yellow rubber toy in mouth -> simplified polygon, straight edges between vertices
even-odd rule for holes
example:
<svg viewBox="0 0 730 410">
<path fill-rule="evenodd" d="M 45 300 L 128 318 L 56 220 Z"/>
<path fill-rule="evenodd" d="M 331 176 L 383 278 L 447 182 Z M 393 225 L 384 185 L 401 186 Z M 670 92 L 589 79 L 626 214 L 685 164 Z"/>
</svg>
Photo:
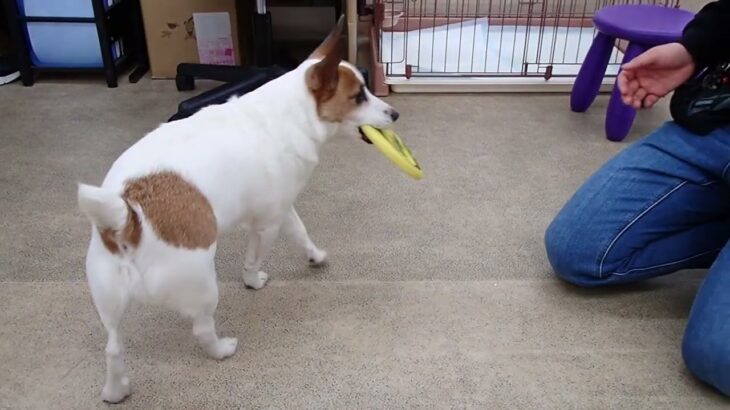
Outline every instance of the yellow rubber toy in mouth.
<svg viewBox="0 0 730 410">
<path fill-rule="evenodd" d="M 410 150 L 399 136 L 393 130 L 387 129 L 379 129 L 368 125 L 360 126 L 360 130 L 366 142 L 370 142 L 387 158 L 408 175 L 417 180 L 422 178 L 423 172 L 420 166 Z"/>
</svg>

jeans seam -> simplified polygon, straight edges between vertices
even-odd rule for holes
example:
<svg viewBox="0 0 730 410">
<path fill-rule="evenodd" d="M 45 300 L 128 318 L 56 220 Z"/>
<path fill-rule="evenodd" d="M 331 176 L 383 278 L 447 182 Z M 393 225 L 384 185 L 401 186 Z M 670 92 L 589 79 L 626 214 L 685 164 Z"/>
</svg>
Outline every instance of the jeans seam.
<svg viewBox="0 0 730 410">
<path fill-rule="evenodd" d="M 599 279 L 603 279 L 603 266 L 607 256 L 620 237 L 632 226 L 651 210 L 667 198 L 673 193 L 688 183 L 688 181 L 683 181 L 657 199 L 644 210 L 636 216 L 625 226 L 618 233 L 610 242 L 604 252 L 599 264 L 599 269 L 598 273 Z"/>
<path fill-rule="evenodd" d="M 675 264 L 688 261 L 695 258 L 716 252 L 720 251 L 723 248 L 716 248 L 711 250 L 702 252 L 691 256 L 674 261 L 655 265 L 647 267 L 638 268 L 634 268 L 624 272 L 615 272 L 610 275 L 624 276 L 630 273 L 638 271 L 642 271 L 669 266 Z"/>
</svg>

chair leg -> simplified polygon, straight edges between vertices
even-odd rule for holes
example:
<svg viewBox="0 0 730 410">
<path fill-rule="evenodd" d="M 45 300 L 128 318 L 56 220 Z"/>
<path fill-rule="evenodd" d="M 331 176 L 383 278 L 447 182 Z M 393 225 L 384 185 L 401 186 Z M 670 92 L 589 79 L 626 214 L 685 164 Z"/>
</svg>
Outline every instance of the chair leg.
<svg viewBox="0 0 730 410">
<path fill-rule="evenodd" d="M 570 102 L 571 110 L 575 112 L 584 112 L 588 109 L 595 99 L 599 91 L 616 39 L 602 33 L 598 32 L 593 42 L 579 71 L 572 89 Z"/>
<path fill-rule="evenodd" d="M 605 122 L 605 130 L 607 138 L 612 141 L 621 141 L 627 136 L 633 124 L 634 119 L 636 115 L 636 110 L 632 107 L 624 104 L 621 98 L 617 83 L 614 86 L 608 107 Z M 626 63 L 645 51 L 646 47 L 642 45 L 634 43 L 630 43 L 627 48 L 623 59 L 622 64 Z"/>
</svg>

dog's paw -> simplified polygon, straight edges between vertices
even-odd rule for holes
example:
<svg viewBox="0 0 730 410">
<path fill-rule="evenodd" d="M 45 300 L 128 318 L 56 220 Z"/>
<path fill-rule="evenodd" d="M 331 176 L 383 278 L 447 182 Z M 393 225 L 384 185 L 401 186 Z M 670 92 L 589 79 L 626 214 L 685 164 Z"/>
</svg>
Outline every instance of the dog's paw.
<svg viewBox="0 0 730 410">
<path fill-rule="evenodd" d="M 264 287 L 268 281 L 268 274 L 264 272 L 260 271 L 258 272 L 244 272 L 244 283 L 247 288 L 258 290 Z"/>
<path fill-rule="evenodd" d="M 328 254 L 327 252 L 318 248 L 313 248 L 315 249 L 308 250 L 307 254 L 309 265 L 315 267 L 324 265 L 326 263 Z"/>
<path fill-rule="evenodd" d="M 231 356 L 235 353 L 237 346 L 238 340 L 235 338 L 221 338 L 209 349 L 208 354 L 213 358 L 218 360 L 222 360 L 227 358 Z"/>
<path fill-rule="evenodd" d="M 103 388 L 101 397 L 104 402 L 115 404 L 124 401 L 131 393 L 131 388 L 129 380 L 127 377 L 123 377 L 120 383 L 112 385 L 113 384 L 107 383 Z"/>
</svg>

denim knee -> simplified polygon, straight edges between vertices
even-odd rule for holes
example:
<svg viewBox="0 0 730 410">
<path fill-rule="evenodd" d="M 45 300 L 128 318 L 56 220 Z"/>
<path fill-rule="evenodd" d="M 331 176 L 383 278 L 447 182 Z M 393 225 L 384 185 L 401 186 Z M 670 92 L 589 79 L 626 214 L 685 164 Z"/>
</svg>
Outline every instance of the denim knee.
<svg viewBox="0 0 730 410">
<path fill-rule="evenodd" d="M 598 255 L 599 249 L 589 249 L 593 245 L 587 238 L 581 241 L 580 236 L 582 235 L 575 227 L 573 221 L 558 215 L 545 232 L 544 240 L 547 256 L 555 274 L 562 279 L 577 286 L 586 287 L 593 287 L 602 285 L 600 279 L 596 276 L 597 266 L 596 257 L 591 255 Z M 577 240 L 582 242 L 579 246 Z"/>
<path fill-rule="evenodd" d="M 697 329 L 690 323 L 682 343 L 682 356 L 687 367 L 694 376 L 717 389 L 726 396 L 730 396 L 730 350 L 727 345 L 729 341 L 720 334 L 709 329 Z"/>
</svg>

